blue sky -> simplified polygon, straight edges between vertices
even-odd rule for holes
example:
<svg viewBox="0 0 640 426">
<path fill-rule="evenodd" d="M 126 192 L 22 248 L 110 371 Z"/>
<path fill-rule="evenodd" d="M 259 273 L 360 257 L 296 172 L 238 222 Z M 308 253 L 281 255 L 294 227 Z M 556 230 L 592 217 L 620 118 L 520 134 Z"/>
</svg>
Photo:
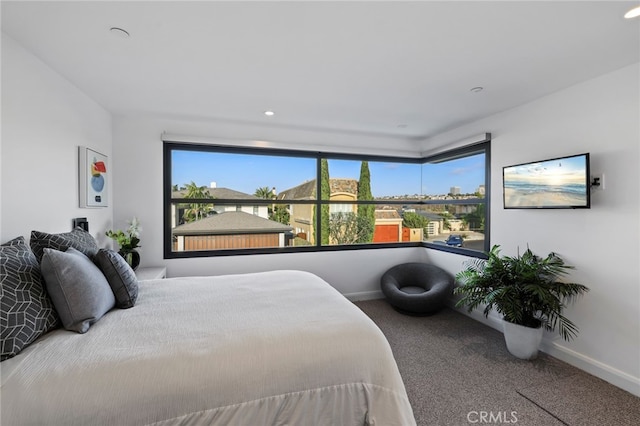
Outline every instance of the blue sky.
<svg viewBox="0 0 640 426">
<path fill-rule="evenodd" d="M 504 177 L 505 181 L 523 182 L 548 185 L 581 184 L 585 184 L 586 174 L 586 157 L 581 155 L 577 156 L 532 163 L 516 166 L 506 167 L 504 170 Z"/>
<path fill-rule="evenodd" d="M 183 185 L 192 181 L 201 186 L 209 186 L 212 181 L 219 186 L 251 194 L 259 187 L 275 187 L 278 192 L 298 185 L 315 177 L 316 160 L 312 158 L 288 157 L 184 151 L 174 151 L 172 161 L 172 184 Z M 448 193 L 453 185 L 461 188 L 461 193 L 471 193 L 476 191 L 479 185 L 484 183 L 484 155 L 480 154 L 443 163 L 422 165 L 416 164 L 379 162 L 369 162 L 372 192 L 375 197 L 421 193 L 421 179 L 424 194 L 432 195 Z M 329 175 L 334 178 L 348 178 L 359 179 L 361 161 L 353 160 L 329 160 Z"/>
</svg>

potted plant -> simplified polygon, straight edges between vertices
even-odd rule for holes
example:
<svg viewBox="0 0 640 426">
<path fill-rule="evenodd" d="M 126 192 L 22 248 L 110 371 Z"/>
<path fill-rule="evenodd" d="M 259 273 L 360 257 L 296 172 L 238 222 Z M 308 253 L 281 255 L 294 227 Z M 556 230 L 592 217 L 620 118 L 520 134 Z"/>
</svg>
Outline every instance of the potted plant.
<svg viewBox="0 0 640 426">
<path fill-rule="evenodd" d="M 106 231 L 106 235 L 114 240 L 118 243 L 120 248 L 118 252 L 134 270 L 137 268 L 140 262 L 140 256 L 136 249 L 139 246 L 141 229 L 140 224 L 137 218 L 133 217 L 132 221 L 128 222 L 129 226 L 125 233 L 121 230 L 114 231 L 110 230 Z"/>
<path fill-rule="evenodd" d="M 578 327 L 563 315 L 563 310 L 568 302 L 575 297 L 587 292 L 588 288 L 584 285 L 559 281 L 573 266 L 566 265 L 558 255 L 552 252 L 544 258 L 535 255 L 529 248 L 521 255 L 513 257 L 500 255 L 500 245 L 494 245 L 490 251 L 486 260 L 474 259 L 465 263 L 466 268 L 455 275 L 460 285 L 454 289 L 454 294 L 462 295 L 455 307 L 467 306 L 469 313 L 483 304 L 485 317 L 494 309 L 503 316 L 504 334 L 508 350 L 515 356 L 524 359 L 532 359 L 536 357 L 544 328 L 552 332 L 556 330 L 565 341 L 577 336 Z"/>
</svg>

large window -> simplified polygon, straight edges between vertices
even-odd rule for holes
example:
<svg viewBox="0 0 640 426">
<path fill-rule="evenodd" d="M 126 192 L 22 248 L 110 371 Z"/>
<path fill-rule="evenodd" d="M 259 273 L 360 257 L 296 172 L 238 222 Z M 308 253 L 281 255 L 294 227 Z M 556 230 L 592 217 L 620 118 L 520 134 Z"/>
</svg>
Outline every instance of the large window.
<svg viewBox="0 0 640 426">
<path fill-rule="evenodd" d="M 168 142 L 164 144 L 165 258 L 219 255 L 330 250 L 418 245 L 477 256 L 488 250 L 489 141 L 427 158 L 403 158 L 277 150 L 236 148 Z"/>
</svg>

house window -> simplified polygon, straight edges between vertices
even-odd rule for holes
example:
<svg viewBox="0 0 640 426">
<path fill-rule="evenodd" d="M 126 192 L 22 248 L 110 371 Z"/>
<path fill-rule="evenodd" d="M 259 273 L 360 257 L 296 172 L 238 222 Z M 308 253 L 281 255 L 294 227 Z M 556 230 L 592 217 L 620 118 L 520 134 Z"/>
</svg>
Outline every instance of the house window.
<svg viewBox="0 0 640 426">
<path fill-rule="evenodd" d="M 386 247 L 415 245 L 477 256 L 488 250 L 489 141 L 426 158 L 404 158 L 261 149 L 236 148 L 164 142 L 165 169 L 165 258 L 181 257 Z"/>
</svg>

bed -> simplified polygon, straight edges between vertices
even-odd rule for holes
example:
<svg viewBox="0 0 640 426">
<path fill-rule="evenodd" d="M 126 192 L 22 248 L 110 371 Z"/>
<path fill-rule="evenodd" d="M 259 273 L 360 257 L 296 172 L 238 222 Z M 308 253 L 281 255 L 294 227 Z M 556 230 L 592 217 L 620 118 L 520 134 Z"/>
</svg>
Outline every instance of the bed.
<svg viewBox="0 0 640 426">
<path fill-rule="evenodd" d="M 59 329 L 47 333 L 1 365 L 1 419 L 3 425 L 212 425 L 414 425 L 415 421 L 400 375 L 389 345 L 383 334 L 368 317 L 321 278 L 302 271 L 275 271 L 259 273 L 206 277 L 172 278 L 139 282 L 137 302 L 131 309 L 112 309 L 83 334 Z"/>
</svg>

